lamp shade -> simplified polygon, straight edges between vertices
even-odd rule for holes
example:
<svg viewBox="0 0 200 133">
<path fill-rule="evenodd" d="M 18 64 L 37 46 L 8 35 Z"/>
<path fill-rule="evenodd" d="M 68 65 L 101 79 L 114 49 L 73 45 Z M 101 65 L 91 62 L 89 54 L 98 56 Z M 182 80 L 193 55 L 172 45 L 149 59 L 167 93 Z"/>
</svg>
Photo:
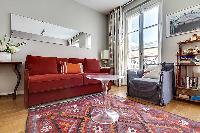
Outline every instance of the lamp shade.
<svg viewBox="0 0 200 133">
<path fill-rule="evenodd" d="M 104 50 L 102 51 L 101 52 L 101 59 L 109 59 L 109 50 Z"/>
</svg>

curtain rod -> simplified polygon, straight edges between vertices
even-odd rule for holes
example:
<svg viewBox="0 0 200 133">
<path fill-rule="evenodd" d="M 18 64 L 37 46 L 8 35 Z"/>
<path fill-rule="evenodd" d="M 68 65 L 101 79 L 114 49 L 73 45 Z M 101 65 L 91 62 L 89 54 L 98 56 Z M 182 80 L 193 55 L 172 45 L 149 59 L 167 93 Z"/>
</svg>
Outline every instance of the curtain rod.
<svg viewBox="0 0 200 133">
<path fill-rule="evenodd" d="M 133 2 L 137 0 L 130 0 L 130 1 L 126 3 L 123 5 L 122 6 L 122 7 L 126 7 L 127 6 Z M 146 0 L 141 3 L 135 6 L 138 7 L 152 0 Z"/>
<path fill-rule="evenodd" d="M 131 0 L 127 2 L 123 5 L 121 6 L 124 7 L 128 5 L 134 1 L 136 0 Z"/>
<path fill-rule="evenodd" d="M 130 0 L 130 1 L 121 6 L 123 8 L 127 6 L 133 2 L 137 0 Z M 134 7 L 135 8 L 136 8 L 152 0 L 145 0 L 145 1 L 139 4 Z M 133 9 L 133 8 L 132 8 L 127 11 L 127 12 Z M 108 13 L 109 14 L 114 10 L 113 8 L 113 10 Z M 116 9 L 120 7 L 119 5 L 117 8 L 114 8 Z"/>
<path fill-rule="evenodd" d="M 141 6 L 149 2 L 150 1 L 152 0 L 145 0 L 145 1 L 137 5 L 132 8 L 127 10 L 126 12 L 132 11 L 131 10 Z M 136 0 L 134 0 L 134 1 L 135 1 Z M 126 6 L 127 6 L 127 5 L 126 4 Z M 125 7 L 125 6 L 124 5 L 124 7 Z"/>
</svg>

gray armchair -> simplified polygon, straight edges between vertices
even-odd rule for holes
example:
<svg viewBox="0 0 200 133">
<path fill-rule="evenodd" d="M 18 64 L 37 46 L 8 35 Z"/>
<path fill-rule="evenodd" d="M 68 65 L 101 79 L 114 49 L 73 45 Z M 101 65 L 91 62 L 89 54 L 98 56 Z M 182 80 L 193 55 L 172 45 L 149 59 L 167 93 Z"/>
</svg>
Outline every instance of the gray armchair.
<svg viewBox="0 0 200 133">
<path fill-rule="evenodd" d="M 129 96 L 139 98 L 144 100 L 149 101 L 156 104 L 163 105 L 164 105 L 170 102 L 175 94 L 175 81 L 174 68 L 174 64 L 172 63 L 161 63 L 162 67 L 160 74 L 160 78 L 156 79 L 146 78 L 142 78 L 144 71 L 142 70 L 135 71 L 133 70 L 128 70 L 127 73 L 127 89 L 128 87 L 127 94 Z"/>
</svg>

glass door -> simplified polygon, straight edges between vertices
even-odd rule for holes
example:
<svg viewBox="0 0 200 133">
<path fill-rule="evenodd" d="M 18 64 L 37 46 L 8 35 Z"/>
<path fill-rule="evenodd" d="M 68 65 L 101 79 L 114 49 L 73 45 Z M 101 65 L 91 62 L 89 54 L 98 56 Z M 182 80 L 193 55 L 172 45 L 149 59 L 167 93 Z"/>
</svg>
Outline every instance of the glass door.
<svg viewBox="0 0 200 133">
<path fill-rule="evenodd" d="M 158 31 L 158 16 L 159 6 L 156 6 L 143 12 L 143 58 L 143 65 L 153 64 L 157 64 L 159 61 L 159 55 L 158 38 L 159 38 Z"/>
<path fill-rule="evenodd" d="M 159 62 L 159 48 L 158 37 L 159 39 L 158 30 L 158 20 L 159 6 L 157 5 L 151 8 L 147 9 L 146 9 L 137 14 L 133 14 L 127 18 L 127 25 L 128 51 L 127 68 L 130 69 L 141 69 L 145 66 L 143 65 L 154 64 L 158 64 Z"/>
<path fill-rule="evenodd" d="M 128 60 L 127 58 L 128 69 L 139 69 L 140 64 L 139 63 L 140 57 L 140 53 L 139 36 L 139 14 L 134 16 L 133 16 L 128 19 Z"/>
</svg>

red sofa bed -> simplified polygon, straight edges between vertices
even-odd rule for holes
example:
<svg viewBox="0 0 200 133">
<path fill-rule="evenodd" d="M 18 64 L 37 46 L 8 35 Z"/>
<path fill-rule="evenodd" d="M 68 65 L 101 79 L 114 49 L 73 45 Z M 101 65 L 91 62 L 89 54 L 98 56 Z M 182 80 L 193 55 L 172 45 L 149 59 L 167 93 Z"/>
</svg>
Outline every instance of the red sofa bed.
<svg viewBox="0 0 200 133">
<path fill-rule="evenodd" d="M 86 79 L 86 75 L 93 74 L 100 74 L 105 73 L 107 74 L 111 71 L 108 69 L 101 69 L 99 63 L 99 61 L 95 59 L 91 59 L 65 58 L 49 57 L 33 56 L 29 55 L 26 57 L 25 66 L 25 74 L 24 78 L 25 78 L 24 82 L 25 106 L 27 107 L 31 107 L 31 106 L 49 102 L 62 99 L 74 97 L 88 94 L 102 92 L 102 89 L 100 81 L 95 80 L 91 80 L 87 78 Z M 62 74 L 61 71 L 61 63 L 63 62 L 74 63 L 82 63 L 83 67 L 84 73 L 74 74 Z"/>
</svg>

